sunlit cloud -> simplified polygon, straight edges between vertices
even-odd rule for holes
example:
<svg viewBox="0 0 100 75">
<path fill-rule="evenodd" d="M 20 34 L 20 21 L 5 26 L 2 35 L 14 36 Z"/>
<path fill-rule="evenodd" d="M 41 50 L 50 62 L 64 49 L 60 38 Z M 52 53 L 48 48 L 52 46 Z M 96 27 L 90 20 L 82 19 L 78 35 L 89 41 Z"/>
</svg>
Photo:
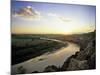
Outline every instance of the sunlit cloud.
<svg viewBox="0 0 100 75">
<path fill-rule="evenodd" d="M 49 13 L 46 15 L 53 17 L 59 17 L 59 15 L 55 13 Z"/>
<path fill-rule="evenodd" d="M 41 17 L 40 12 L 34 9 L 30 6 L 25 6 L 27 7 L 20 8 L 17 10 L 13 11 L 13 12 L 12 16 L 15 17 L 19 17 L 25 19 L 30 19 L 28 20 L 32 19 L 34 20 L 35 19 L 39 19 Z"/>
<path fill-rule="evenodd" d="M 71 19 L 70 19 L 59 14 L 51 13 L 46 14 L 50 17 L 56 18 L 56 20 L 58 20 L 62 22 L 67 22 L 65 23 L 70 22 L 71 22 Z"/>
<path fill-rule="evenodd" d="M 70 22 L 72 21 L 68 18 L 60 16 L 59 19 L 64 22 Z"/>
</svg>

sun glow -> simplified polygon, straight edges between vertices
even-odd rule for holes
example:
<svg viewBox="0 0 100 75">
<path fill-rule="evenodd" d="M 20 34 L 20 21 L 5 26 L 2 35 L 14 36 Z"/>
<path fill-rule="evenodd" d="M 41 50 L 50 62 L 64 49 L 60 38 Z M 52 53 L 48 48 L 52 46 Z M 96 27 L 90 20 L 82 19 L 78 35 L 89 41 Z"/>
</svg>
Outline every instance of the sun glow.
<svg viewBox="0 0 100 75">
<path fill-rule="evenodd" d="M 95 7 L 91 6 L 87 6 L 73 5 L 74 6 L 66 5 L 58 5 L 56 8 L 56 6 L 52 4 L 48 4 L 50 5 L 44 3 L 43 6 L 40 7 L 38 3 L 33 4 L 31 3 L 24 3 L 26 2 L 22 3 L 21 2 L 15 5 L 13 5 L 14 7 L 12 9 L 12 13 L 14 10 L 14 13 L 12 15 L 12 33 L 21 34 L 75 34 L 91 32 L 91 31 L 95 30 Z M 22 6 L 23 4 L 23 8 Z M 16 12 L 15 10 L 16 8 Z"/>
</svg>

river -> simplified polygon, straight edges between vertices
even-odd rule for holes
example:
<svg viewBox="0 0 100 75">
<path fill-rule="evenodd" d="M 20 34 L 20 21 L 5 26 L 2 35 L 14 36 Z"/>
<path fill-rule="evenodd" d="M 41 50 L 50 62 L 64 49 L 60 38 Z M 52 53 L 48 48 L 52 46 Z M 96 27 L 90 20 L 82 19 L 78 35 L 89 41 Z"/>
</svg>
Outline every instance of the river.
<svg viewBox="0 0 100 75">
<path fill-rule="evenodd" d="M 23 66 L 24 69 L 26 69 L 26 73 L 30 73 L 35 71 L 42 72 L 43 72 L 46 67 L 52 65 L 54 65 L 58 67 L 61 67 L 66 59 L 77 52 L 78 51 L 80 50 L 80 47 L 76 44 L 70 42 L 69 41 L 67 46 L 57 50 L 58 51 L 53 52 L 49 53 L 51 52 L 48 52 L 40 56 L 36 57 L 24 62 L 17 64 L 16 64 L 11 67 L 12 69 L 12 73 L 18 73 L 18 69 L 17 71 L 18 67 Z"/>
</svg>

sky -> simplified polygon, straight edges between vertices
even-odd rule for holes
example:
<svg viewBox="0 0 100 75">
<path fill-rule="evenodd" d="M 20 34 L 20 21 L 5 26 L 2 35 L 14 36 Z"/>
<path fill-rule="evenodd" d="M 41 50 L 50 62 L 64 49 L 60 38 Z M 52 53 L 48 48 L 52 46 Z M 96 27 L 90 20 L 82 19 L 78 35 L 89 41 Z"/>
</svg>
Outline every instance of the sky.
<svg viewBox="0 0 100 75">
<path fill-rule="evenodd" d="M 17 1 L 12 1 L 11 6 L 11 15 L 12 19 L 11 32 L 17 34 L 79 34 L 84 33 L 91 32 L 95 30 L 96 14 L 96 8 L 95 6 L 83 5 L 76 5 L 56 3 L 47 3 L 39 2 Z"/>
</svg>

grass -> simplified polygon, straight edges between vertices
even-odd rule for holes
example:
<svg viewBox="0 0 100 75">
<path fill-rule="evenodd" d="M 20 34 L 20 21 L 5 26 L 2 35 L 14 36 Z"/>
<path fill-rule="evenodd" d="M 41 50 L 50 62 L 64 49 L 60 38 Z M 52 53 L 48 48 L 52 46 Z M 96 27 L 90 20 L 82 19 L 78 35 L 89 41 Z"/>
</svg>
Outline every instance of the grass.
<svg viewBox="0 0 100 75">
<path fill-rule="evenodd" d="M 58 49 L 66 45 L 67 44 L 63 44 L 58 42 L 47 40 L 42 40 L 38 38 L 42 36 L 37 35 L 39 36 L 33 35 L 12 35 L 12 65 L 15 64 L 22 62 L 27 60 L 38 56 L 43 54 L 44 53 L 53 51 Z"/>
</svg>

